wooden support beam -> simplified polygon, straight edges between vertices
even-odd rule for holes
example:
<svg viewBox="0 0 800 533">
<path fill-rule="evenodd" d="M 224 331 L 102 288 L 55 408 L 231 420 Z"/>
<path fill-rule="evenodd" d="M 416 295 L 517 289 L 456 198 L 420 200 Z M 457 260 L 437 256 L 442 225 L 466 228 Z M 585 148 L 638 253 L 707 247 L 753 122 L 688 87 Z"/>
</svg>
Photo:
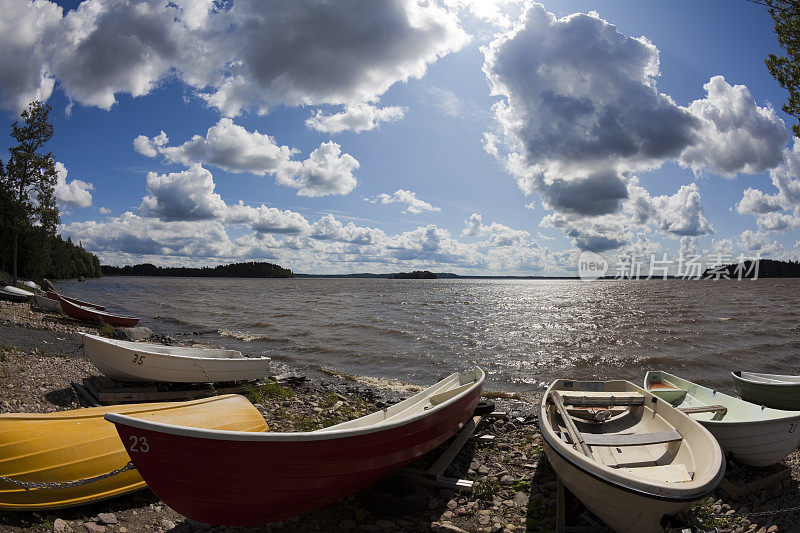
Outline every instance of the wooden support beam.
<svg viewBox="0 0 800 533">
<path fill-rule="evenodd" d="M 429 475 L 436 477 L 442 476 L 444 472 L 461 450 L 466 442 L 474 432 L 477 426 L 483 418 L 480 416 L 473 416 L 460 431 L 450 445 L 431 467 L 428 470 Z"/>
</svg>

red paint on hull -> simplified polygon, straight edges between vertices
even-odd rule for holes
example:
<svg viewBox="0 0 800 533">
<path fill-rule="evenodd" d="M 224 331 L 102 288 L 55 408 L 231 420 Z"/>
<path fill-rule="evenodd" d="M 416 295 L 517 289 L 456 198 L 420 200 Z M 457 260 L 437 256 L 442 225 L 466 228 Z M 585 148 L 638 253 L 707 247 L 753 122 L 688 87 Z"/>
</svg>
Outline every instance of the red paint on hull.
<svg viewBox="0 0 800 533">
<path fill-rule="evenodd" d="M 220 525 L 241 526 L 262 524 L 288 518 L 329 504 L 370 485 L 400 467 L 431 451 L 456 433 L 470 418 L 480 397 L 482 383 L 453 403 L 429 415 L 392 428 L 375 430 L 370 433 L 319 440 L 277 441 L 237 441 L 183 436 L 137 428 L 116 422 L 117 429 L 124 443 L 144 437 L 150 447 L 147 453 L 129 452 L 137 469 L 153 492 L 174 510 L 197 521 Z"/>
<path fill-rule="evenodd" d="M 139 322 L 139 318 L 115 315 L 96 309 L 89 308 L 75 304 L 60 295 L 57 295 L 64 313 L 68 316 L 80 320 L 94 322 L 111 324 L 116 326 L 129 327 L 135 326 Z"/>
</svg>

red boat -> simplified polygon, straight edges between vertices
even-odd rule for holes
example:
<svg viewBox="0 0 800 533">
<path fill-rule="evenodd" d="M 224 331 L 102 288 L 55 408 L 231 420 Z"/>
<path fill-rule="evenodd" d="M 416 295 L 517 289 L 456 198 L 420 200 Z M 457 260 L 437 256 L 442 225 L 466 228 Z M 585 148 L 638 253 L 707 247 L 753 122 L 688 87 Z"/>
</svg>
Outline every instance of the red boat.
<svg viewBox="0 0 800 533">
<path fill-rule="evenodd" d="M 139 323 L 139 318 L 116 315 L 109 313 L 105 311 L 76 304 L 64 297 L 56 294 L 61 305 L 62 311 L 69 317 L 85 321 L 111 324 L 115 326 L 132 327 Z"/>
<path fill-rule="evenodd" d="M 281 520 L 327 505 L 376 482 L 398 468 L 431 451 L 454 434 L 471 418 L 479 399 L 486 374 L 478 367 L 470 371 L 454 374 L 403 402 L 364 417 L 313 432 L 295 433 L 266 432 L 262 433 L 233 432 L 171 425 L 110 413 L 104 417 L 114 424 L 137 470 L 155 494 L 176 511 L 194 520 L 217 525 L 250 526 Z"/>
<path fill-rule="evenodd" d="M 47 291 L 46 294 L 47 298 L 55 301 L 59 301 L 59 296 L 64 299 L 68 300 L 74 304 L 103 311 L 106 310 L 104 306 L 82 301 L 71 297 L 63 296 L 51 291 Z"/>
</svg>

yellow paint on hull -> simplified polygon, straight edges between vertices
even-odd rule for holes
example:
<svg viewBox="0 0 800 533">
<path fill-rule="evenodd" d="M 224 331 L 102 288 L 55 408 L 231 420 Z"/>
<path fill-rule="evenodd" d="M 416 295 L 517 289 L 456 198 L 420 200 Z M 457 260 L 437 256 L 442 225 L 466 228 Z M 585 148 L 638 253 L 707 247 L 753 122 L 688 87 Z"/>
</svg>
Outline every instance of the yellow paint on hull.
<svg viewBox="0 0 800 533">
<path fill-rule="evenodd" d="M 0 414 L 0 476 L 22 481 L 52 482 L 77 480 L 97 476 L 122 467 L 130 460 L 113 424 L 104 420 L 103 416 L 108 412 L 121 413 L 135 417 L 170 424 L 177 424 L 201 428 L 240 431 L 267 431 L 268 427 L 259 411 L 244 397 L 237 395 L 225 395 L 193 401 L 106 406 L 42 414 L 14 413 Z M 135 469 L 108 478 L 77 487 L 63 488 L 25 489 L 15 484 L 0 479 L 0 510 L 32 510 L 55 509 L 90 503 L 145 488 L 145 483 Z"/>
</svg>

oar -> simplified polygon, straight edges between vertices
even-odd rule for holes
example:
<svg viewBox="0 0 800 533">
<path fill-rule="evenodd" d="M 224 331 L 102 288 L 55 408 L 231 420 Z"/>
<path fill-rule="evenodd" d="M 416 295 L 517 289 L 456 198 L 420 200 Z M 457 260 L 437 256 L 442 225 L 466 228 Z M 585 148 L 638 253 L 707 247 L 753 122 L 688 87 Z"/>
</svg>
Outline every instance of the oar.
<svg viewBox="0 0 800 533">
<path fill-rule="evenodd" d="M 588 446 L 584 441 L 581 435 L 567 411 L 561 397 L 557 391 L 552 390 L 550 394 L 559 413 L 573 442 L 577 444 L 580 451 L 588 457 L 593 458 L 590 450 Z"/>
</svg>

